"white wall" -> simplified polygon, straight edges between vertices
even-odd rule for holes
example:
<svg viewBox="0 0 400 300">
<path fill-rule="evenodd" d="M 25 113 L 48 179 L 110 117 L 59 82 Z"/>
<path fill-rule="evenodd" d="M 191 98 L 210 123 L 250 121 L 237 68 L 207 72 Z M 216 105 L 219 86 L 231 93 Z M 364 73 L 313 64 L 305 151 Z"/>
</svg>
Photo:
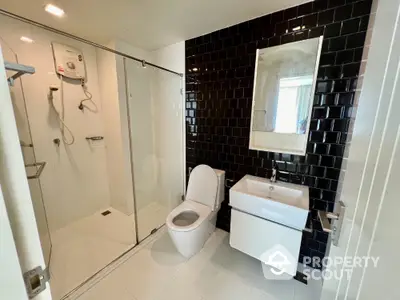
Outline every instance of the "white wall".
<svg viewBox="0 0 400 300">
<path fill-rule="evenodd" d="M 0 35 L 5 43 L 13 49 L 18 55 L 20 63 L 33 66 L 37 70 L 34 75 L 23 77 L 24 90 L 35 149 L 37 161 L 46 161 L 47 165 L 41 177 L 41 181 L 44 199 L 51 231 L 58 229 L 76 220 L 109 206 L 110 200 L 107 178 L 106 157 L 104 142 L 89 144 L 85 138 L 93 135 L 100 136 L 104 135 L 99 88 L 96 52 L 93 47 L 71 40 L 5 17 L 0 16 Z M 85 58 L 88 77 L 87 86 L 99 108 L 100 112 L 96 114 L 86 111 L 82 112 L 78 108 L 79 103 L 84 97 L 80 84 L 64 82 L 65 108 L 65 121 L 75 135 L 76 143 L 69 147 L 62 144 L 59 148 L 54 145 L 53 139 L 61 137 L 58 121 L 49 103 L 47 96 L 50 84 L 61 85 L 55 73 L 51 45 L 51 41 L 64 43 L 82 50 Z M 20 41 L 20 36 L 27 36 L 35 40 L 33 44 L 27 44 Z M 60 92 L 54 92 L 54 100 L 59 110 Z M 13 59 L 9 51 L 5 59 Z M 40 201 L 38 196 L 34 194 L 34 201 Z"/>
<path fill-rule="evenodd" d="M 134 201 L 132 183 L 132 177 L 130 165 L 130 157 L 129 138 L 127 128 L 126 98 L 124 84 L 125 78 L 123 70 L 118 70 L 117 65 L 117 59 L 115 55 L 109 52 L 103 50 L 97 49 L 97 58 L 102 106 L 104 110 L 103 116 L 104 120 L 105 128 L 104 132 L 107 143 L 106 151 L 108 176 L 108 184 L 110 191 L 110 202 L 111 206 L 127 215 L 132 215 L 134 210 Z M 108 46 L 112 48 L 116 45 L 111 42 Z"/>
</svg>

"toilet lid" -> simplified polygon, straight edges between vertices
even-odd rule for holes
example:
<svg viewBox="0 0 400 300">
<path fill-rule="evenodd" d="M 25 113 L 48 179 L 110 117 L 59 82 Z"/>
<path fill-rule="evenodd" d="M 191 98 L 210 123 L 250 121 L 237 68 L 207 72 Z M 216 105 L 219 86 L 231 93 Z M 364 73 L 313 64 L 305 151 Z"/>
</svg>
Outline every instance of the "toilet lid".
<svg viewBox="0 0 400 300">
<path fill-rule="evenodd" d="M 190 174 L 188 186 L 186 195 L 186 199 L 188 199 L 206 205 L 214 210 L 215 203 L 217 194 L 218 184 L 218 179 L 216 174 L 212 168 L 206 165 L 200 165 L 195 167 Z"/>
</svg>

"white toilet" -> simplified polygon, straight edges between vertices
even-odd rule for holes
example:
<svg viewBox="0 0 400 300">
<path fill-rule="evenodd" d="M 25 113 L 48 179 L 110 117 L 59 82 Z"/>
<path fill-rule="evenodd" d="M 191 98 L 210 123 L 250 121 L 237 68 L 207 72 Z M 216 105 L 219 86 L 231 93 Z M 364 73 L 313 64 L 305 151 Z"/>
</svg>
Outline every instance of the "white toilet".
<svg viewBox="0 0 400 300">
<path fill-rule="evenodd" d="M 215 229 L 217 214 L 225 195 L 224 190 L 225 172 L 220 170 L 213 169 L 206 165 L 199 165 L 193 169 L 190 175 L 186 196 L 186 200 L 173 210 L 167 217 L 166 224 L 170 235 L 177 249 L 183 256 L 188 258 L 194 255 L 200 251 L 209 237 Z"/>
</svg>

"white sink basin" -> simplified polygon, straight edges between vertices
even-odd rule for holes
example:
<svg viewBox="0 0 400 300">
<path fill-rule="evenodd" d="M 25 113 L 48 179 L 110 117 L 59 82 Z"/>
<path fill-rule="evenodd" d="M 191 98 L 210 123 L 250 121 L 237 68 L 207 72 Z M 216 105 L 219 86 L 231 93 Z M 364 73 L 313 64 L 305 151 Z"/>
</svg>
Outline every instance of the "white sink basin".
<svg viewBox="0 0 400 300">
<path fill-rule="evenodd" d="M 241 211 L 302 231 L 305 227 L 309 211 L 309 190 L 307 186 L 298 185 L 279 181 L 272 183 L 269 179 L 246 175 L 230 189 L 230 206 Z"/>
</svg>

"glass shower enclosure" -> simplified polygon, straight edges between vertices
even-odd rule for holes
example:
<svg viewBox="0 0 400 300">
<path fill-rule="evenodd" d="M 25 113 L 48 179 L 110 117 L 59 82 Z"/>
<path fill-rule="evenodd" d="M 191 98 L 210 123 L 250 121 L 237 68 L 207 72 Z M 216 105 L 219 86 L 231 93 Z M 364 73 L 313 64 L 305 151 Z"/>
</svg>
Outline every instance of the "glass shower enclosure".
<svg viewBox="0 0 400 300">
<path fill-rule="evenodd" d="M 181 90 L 182 86 L 182 78 L 174 74 L 157 69 L 132 60 L 124 59 L 127 90 L 127 102 L 130 132 L 130 139 L 132 154 L 132 165 L 134 177 L 134 187 L 138 241 L 140 242 L 152 232 L 163 225 L 170 211 L 182 201 L 184 192 L 183 139 L 183 114 Z"/>
<path fill-rule="evenodd" d="M 14 81 L 10 91 L 30 188 L 31 196 L 45 260 L 50 271 L 53 299 L 64 299 L 108 265 L 126 253 L 164 224 L 170 211 L 182 201 L 184 193 L 184 106 L 181 92 L 183 81 L 182 76 L 118 54 L 103 48 L 73 39 L 0 14 L 0 40 L 1 50 L 6 61 L 30 66 L 35 69 L 34 74 L 25 75 Z M 83 52 L 87 74 L 84 88 L 80 82 L 58 76 L 51 46 L 54 41 Z M 74 142 L 70 144 L 64 142 L 63 135 L 64 126 L 59 117 L 63 113 L 63 120 L 74 136 Z M 28 36 L 34 42 L 28 43 L 21 41 L 20 36 Z"/>
</svg>

